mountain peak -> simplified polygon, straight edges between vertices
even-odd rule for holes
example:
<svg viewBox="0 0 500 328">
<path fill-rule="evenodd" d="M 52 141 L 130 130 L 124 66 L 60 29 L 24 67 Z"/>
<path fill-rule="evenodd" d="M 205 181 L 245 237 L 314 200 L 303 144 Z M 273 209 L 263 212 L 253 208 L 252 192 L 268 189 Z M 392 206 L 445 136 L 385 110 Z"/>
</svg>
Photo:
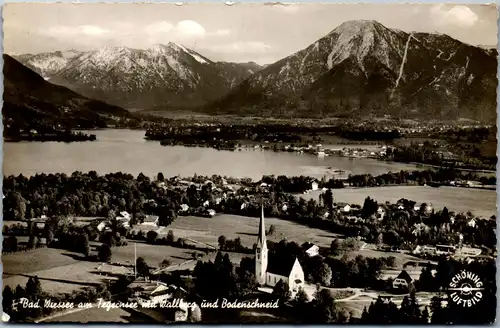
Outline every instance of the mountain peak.
<svg viewBox="0 0 500 328">
<path fill-rule="evenodd" d="M 333 30 L 330 34 L 336 33 L 336 34 L 359 35 L 367 32 L 374 31 L 381 28 L 384 30 L 385 26 L 378 22 L 374 20 L 351 20 L 343 23 Z"/>
</svg>

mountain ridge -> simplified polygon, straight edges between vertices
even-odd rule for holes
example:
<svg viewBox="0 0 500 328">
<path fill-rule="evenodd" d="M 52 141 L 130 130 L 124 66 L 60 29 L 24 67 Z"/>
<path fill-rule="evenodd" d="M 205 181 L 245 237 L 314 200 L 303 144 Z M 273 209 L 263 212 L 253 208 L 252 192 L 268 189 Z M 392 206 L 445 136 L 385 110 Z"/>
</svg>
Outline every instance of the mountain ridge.
<svg viewBox="0 0 500 328">
<path fill-rule="evenodd" d="M 293 116 L 329 116 L 386 115 L 418 117 L 450 118 L 465 117 L 488 121 L 496 116 L 496 53 L 465 44 L 446 35 L 417 32 L 410 33 L 385 27 L 377 21 L 346 21 L 307 47 L 264 68 L 250 77 L 223 97 L 203 108 L 206 112 L 217 114 L 235 114 Z"/>
<path fill-rule="evenodd" d="M 5 54 L 3 56 L 4 65 L 3 69 L 4 77 L 3 109 L 2 109 L 4 124 L 6 131 L 10 129 L 17 130 L 41 126 L 53 128 L 82 128 L 105 127 L 106 117 L 112 116 L 123 117 L 129 117 L 130 113 L 122 108 L 82 96 L 75 92 L 65 87 L 51 84 L 42 77 L 10 56 Z"/>
<path fill-rule="evenodd" d="M 65 86 L 85 96 L 128 107 L 149 108 L 155 107 L 176 108 L 199 106 L 222 96 L 234 86 L 261 68 L 256 63 L 239 63 L 215 62 L 195 51 L 173 42 L 166 44 L 157 44 L 147 49 L 136 49 L 125 47 L 105 47 L 97 50 L 82 52 L 76 51 L 44 53 L 35 55 L 22 55 L 16 56 L 23 64 L 41 74 L 52 83 Z"/>
</svg>

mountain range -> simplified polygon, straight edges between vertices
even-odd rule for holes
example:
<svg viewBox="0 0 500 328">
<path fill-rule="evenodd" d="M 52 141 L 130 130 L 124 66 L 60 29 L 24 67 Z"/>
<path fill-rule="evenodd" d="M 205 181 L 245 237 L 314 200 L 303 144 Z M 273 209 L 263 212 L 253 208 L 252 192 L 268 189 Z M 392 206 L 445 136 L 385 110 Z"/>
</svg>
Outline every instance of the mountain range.
<svg viewBox="0 0 500 328">
<path fill-rule="evenodd" d="M 263 69 L 246 80 L 224 97 L 208 106 L 208 110 L 214 113 L 231 113 L 259 115 L 306 116 L 314 115 L 319 116 L 328 115 L 332 116 L 387 115 L 427 117 L 452 119 L 462 117 L 487 120 L 496 118 L 497 54 L 495 49 L 487 50 L 465 44 L 446 35 L 423 33 L 410 33 L 388 28 L 375 21 L 347 21 L 306 48 Z"/>
<path fill-rule="evenodd" d="M 200 54 L 179 44 L 170 42 L 166 45 L 159 44 L 144 50 L 121 47 L 108 47 L 94 51 L 83 52 L 74 50 L 64 52 L 60 51 L 33 55 L 20 55 L 15 58 L 39 74 L 52 83 L 65 86 L 85 96 L 101 100 L 131 109 L 157 107 L 167 109 L 199 106 L 221 97 L 261 67 L 254 63 L 238 63 L 214 62 Z"/>
<path fill-rule="evenodd" d="M 54 85 L 48 82 L 42 77 L 17 61 L 10 56 L 3 54 L 4 65 L 3 70 L 4 78 L 3 107 L 2 112 L 6 132 L 10 129 L 16 130 L 41 126 L 50 127 L 60 126 L 62 128 L 68 127 L 72 128 L 79 127 L 85 128 L 98 127 L 105 127 L 106 117 L 115 116 L 126 117 L 131 114 L 124 109 L 82 96 L 65 87 Z"/>
<path fill-rule="evenodd" d="M 212 114 L 225 114 L 294 117 L 352 116 L 391 116 L 447 119 L 470 118 L 484 121 L 496 118 L 497 50 L 468 45 L 443 34 L 408 32 L 388 28 L 375 21 L 360 20 L 345 22 L 306 48 L 265 67 L 252 63 L 243 64 L 215 62 L 192 50 L 177 44 L 157 45 L 145 50 L 125 48 L 108 48 L 87 52 L 74 51 L 16 56 L 19 61 L 39 73 L 52 83 L 63 85 L 86 96 L 133 108 L 154 108 L 158 109 L 193 108 Z"/>
</svg>

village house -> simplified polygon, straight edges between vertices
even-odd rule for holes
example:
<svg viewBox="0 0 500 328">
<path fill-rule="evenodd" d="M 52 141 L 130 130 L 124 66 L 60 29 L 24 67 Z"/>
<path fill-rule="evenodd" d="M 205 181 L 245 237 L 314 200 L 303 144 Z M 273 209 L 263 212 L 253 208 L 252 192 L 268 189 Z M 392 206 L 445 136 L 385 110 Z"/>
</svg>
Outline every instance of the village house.
<svg viewBox="0 0 500 328">
<path fill-rule="evenodd" d="M 313 257 L 319 255 L 319 247 L 316 245 L 312 245 L 311 247 L 306 250 L 306 254 L 310 257 Z"/>
<path fill-rule="evenodd" d="M 311 190 L 315 191 L 318 190 L 319 185 L 317 185 L 319 184 L 315 181 L 311 183 Z"/>
<path fill-rule="evenodd" d="M 98 231 L 102 232 L 105 229 L 107 225 L 105 221 L 101 221 L 103 222 L 100 222 L 97 226 Z"/>
<path fill-rule="evenodd" d="M 336 205 L 338 212 L 341 212 L 346 213 L 350 212 L 351 208 L 351 206 L 349 204 L 341 202 L 342 203 L 337 203 Z"/>
<path fill-rule="evenodd" d="M 124 218 L 128 220 L 132 219 L 131 218 L 131 215 L 127 212 L 126 211 L 122 211 L 121 213 L 120 211 L 120 215 Z"/>
<path fill-rule="evenodd" d="M 379 206 L 377 210 L 377 219 L 382 220 L 383 220 L 384 217 L 386 213 L 385 209 L 381 206 Z"/>
<path fill-rule="evenodd" d="M 411 252 L 415 255 L 429 255 L 431 256 L 436 255 L 437 249 L 436 251 L 436 247 L 429 246 L 423 245 L 417 245 L 415 249 Z"/>
<path fill-rule="evenodd" d="M 406 270 L 402 270 L 400 274 L 394 279 L 393 284 L 393 288 L 397 289 L 400 288 L 408 288 L 408 287 L 413 281 L 413 280 Z"/>
<path fill-rule="evenodd" d="M 151 215 L 147 215 L 142 224 L 142 225 L 151 226 L 158 226 L 158 222 L 159 218 L 158 216 Z"/>
<path fill-rule="evenodd" d="M 280 263 L 273 261 L 268 261 L 268 253 L 267 242 L 265 233 L 264 210 L 262 205 L 262 207 L 256 251 L 255 262 L 256 278 L 258 283 L 263 286 L 265 285 L 273 287 L 281 280 L 288 285 L 293 295 L 298 291 L 299 287 L 303 287 L 304 283 L 304 273 L 301 265 L 297 258 L 293 259 L 289 259 L 284 263 Z"/>
</svg>

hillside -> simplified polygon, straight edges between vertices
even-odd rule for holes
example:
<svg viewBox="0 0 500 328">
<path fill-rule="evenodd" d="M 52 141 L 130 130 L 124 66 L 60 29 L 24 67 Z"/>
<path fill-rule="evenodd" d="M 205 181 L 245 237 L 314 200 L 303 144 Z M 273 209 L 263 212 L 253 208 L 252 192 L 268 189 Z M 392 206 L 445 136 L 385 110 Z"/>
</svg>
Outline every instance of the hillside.
<svg viewBox="0 0 500 328">
<path fill-rule="evenodd" d="M 73 51 L 48 53 L 35 55 L 22 55 L 17 57 L 22 63 L 43 75 L 50 82 L 67 87 L 85 96 L 133 109 L 182 109 L 203 105 L 224 95 L 231 89 L 261 68 L 255 63 L 238 63 L 214 62 L 196 52 L 181 45 L 170 42 L 166 45 L 159 44 L 144 50 L 121 47 L 108 47 L 94 51 L 84 52 Z"/>
<path fill-rule="evenodd" d="M 84 97 L 64 87 L 51 84 L 43 78 L 8 55 L 3 55 L 4 67 L 3 119 L 6 130 L 13 129 L 22 129 L 37 126 L 57 126 L 73 128 L 78 127 L 100 127 L 105 126 L 105 118 L 111 116 L 129 116 L 128 110 Z"/>
<path fill-rule="evenodd" d="M 496 118 L 497 52 L 465 44 L 446 35 L 423 33 L 409 33 L 387 28 L 376 21 L 346 21 L 325 36 L 304 49 L 262 69 L 237 86 L 227 95 L 205 107 L 206 112 L 214 114 L 229 114 L 290 117 L 299 116 L 307 117 L 388 115 L 406 117 L 447 119 L 468 118 L 486 121 Z"/>
</svg>

